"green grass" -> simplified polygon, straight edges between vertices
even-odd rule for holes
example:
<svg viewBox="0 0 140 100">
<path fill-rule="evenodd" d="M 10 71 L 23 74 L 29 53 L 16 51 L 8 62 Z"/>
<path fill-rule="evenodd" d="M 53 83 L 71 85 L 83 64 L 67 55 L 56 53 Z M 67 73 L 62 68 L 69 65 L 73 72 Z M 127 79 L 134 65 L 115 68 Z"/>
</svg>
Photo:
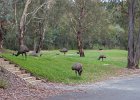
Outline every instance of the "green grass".
<svg viewBox="0 0 140 100">
<path fill-rule="evenodd" d="M 73 83 L 81 83 L 92 82 L 100 80 L 107 76 L 117 75 L 116 74 L 116 72 L 118 69 L 126 67 L 126 63 L 127 51 L 121 50 L 106 50 L 102 51 L 92 50 L 85 50 L 85 57 L 79 57 L 79 55 L 77 55 L 75 50 L 71 50 L 64 55 L 64 54 L 59 52 L 59 51 L 54 50 L 52 51 L 43 51 L 43 56 L 39 57 L 36 57 L 28 56 L 27 59 L 21 56 L 16 57 L 11 54 L 2 54 L 3 56 L 17 64 L 18 64 L 23 68 L 30 72 L 34 75 L 41 78 L 54 82 Z M 81 77 L 75 75 L 75 72 L 71 70 L 71 66 L 76 62 L 79 62 L 83 64 L 83 72 Z M 98 60 L 97 59 L 100 54 L 103 54 L 107 56 L 107 60 L 106 58 L 103 62 Z M 58 53 L 61 55 L 56 55 Z"/>
</svg>

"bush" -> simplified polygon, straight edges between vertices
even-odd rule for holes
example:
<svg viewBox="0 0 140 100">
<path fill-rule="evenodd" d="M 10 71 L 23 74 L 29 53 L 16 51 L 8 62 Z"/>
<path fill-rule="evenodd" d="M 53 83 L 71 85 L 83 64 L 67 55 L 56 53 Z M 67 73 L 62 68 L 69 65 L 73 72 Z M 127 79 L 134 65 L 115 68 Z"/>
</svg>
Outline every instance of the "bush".
<svg viewBox="0 0 140 100">
<path fill-rule="evenodd" d="M 0 88 L 4 88 L 3 89 L 7 88 L 8 84 L 6 80 L 2 79 L 0 79 Z"/>
</svg>

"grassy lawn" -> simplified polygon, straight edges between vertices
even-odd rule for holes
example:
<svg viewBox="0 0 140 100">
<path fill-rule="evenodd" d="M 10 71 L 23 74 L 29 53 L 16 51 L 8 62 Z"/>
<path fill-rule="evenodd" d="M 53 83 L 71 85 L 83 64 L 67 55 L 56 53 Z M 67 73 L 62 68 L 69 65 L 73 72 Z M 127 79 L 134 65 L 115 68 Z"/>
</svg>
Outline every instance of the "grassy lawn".
<svg viewBox="0 0 140 100">
<path fill-rule="evenodd" d="M 59 51 L 54 50 L 52 51 L 43 51 L 43 55 L 40 57 L 36 57 L 28 56 L 27 59 L 26 59 L 20 55 L 21 56 L 16 57 L 11 54 L 1 54 L 10 60 L 14 62 L 30 72 L 34 75 L 41 78 L 54 82 L 73 83 L 79 83 L 94 82 L 102 79 L 107 76 L 111 76 L 111 75 L 115 76 L 117 72 L 120 68 L 124 68 L 126 65 L 126 61 L 127 51 L 121 50 L 105 50 L 101 51 L 95 50 L 85 50 L 85 57 L 79 57 L 79 55 L 77 55 L 75 50 L 71 50 L 64 55 L 64 54 L 59 52 Z M 75 72 L 71 70 L 71 66 L 76 62 L 79 62 L 83 64 L 83 72 L 81 77 L 75 75 Z M 103 62 L 98 60 L 97 59 L 100 54 L 103 54 L 107 56 L 107 57 Z M 61 55 L 56 55 L 58 53 Z"/>
</svg>

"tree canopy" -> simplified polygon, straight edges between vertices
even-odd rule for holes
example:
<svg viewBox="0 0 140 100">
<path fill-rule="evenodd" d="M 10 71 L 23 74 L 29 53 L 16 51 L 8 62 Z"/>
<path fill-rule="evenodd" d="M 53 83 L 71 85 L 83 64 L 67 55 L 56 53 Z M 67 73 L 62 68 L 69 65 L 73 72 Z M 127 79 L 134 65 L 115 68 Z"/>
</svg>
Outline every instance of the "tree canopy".
<svg viewBox="0 0 140 100">
<path fill-rule="evenodd" d="M 17 50 L 20 38 L 20 43 L 23 38 L 24 43 L 30 48 L 28 49 L 34 50 L 38 52 L 42 49 L 48 50 L 49 49 L 58 49 L 62 48 L 75 49 L 79 49 L 80 56 L 84 56 L 84 49 L 88 49 L 111 48 L 115 48 L 124 49 L 128 50 L 133 47 L 133 52 L 138 52 L 139 48 L 139 30 L 140 30 L 139 26 L 140 6 L 139 8 L 140 0 L 0 0 L 1 4 L 0 5 L 0 44 L 2 49 L 2 44 L 6 48 L 14 50 Z M 133 6 L 130 2 L 134 2 Z M 135 55 L 132 56 L 135 58 L 140 58 L 138 57 L 134 57 Z"/>
</svg>

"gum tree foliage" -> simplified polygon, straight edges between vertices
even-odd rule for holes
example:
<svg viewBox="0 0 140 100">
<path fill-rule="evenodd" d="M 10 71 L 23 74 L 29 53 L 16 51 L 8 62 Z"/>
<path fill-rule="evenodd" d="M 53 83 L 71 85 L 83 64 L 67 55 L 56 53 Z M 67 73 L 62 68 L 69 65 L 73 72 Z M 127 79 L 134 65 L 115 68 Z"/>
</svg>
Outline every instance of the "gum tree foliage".
<svg viewBox="0 0 140 100">
<path fill-rule="evenodd" d="M 73 4 L 71 0 L 50 0 L 50 3 L 43 4 L 49 1 L 49 0 L 32 0 L 27 12 L 25 28 L 24 39 L 25 44 L 30 47 L 30 49 L 38 50 L 36 49 L 42 45 L 44 50 L 45 49 L 52 49 L 61 48 L 65 47 L 71 49 L 76 49 L 77 47 L 77 38 L 74 30 L 73 27 L 77 28 L 77 24 L 72 20 L 75 20 L 74 16 L 69 14 L 74 13 L 75 17 L 80 14 L 79 13 L 77 7 L 75 12 L 72 8 Z M 100 2 L 95 2 L 88 0 L 90 1 L 86 2 L 85 11 L 86 14 L 84 19 L 82 23 L 85 24 L 83 29 L 84 30 L 82 38 L 85 38 L 81 41 L 83 41 L 83 48 L 85 49 L 90 48 L 90 49 L 94 48 L 95 44 L 103 45 L 101 43 L 105 41 L 103 40 L 108 40 L 108 38 L 103 38 L 106 36 L 107 32 L 107 24 L 108 22 L 106 13 L 108 12 L 101 6 Z M 11 28 L 10 26 L 8 33 L 10 33 L 6 35 L 6 39 L 4 42 L 5 47 L 16 50 L 19 43 L 17 37 L 19 37 L 19 25 L 22 14 L 23 11 L 25 6 L 26 0 L 16 0 L 12 1 L 12 14 L 10 14 L 13 18 L 14 23 L 11 23 Z M 43 45 L 40 41 L 41 33 L 43 33 L 44 39 L 43 37 L 44 42 Z M 49 4 L 49 8 L 48 10 L 48 6 Z"/>
<path fill-rule="evenodd" d="M 109 2 L 105 2 L 104 4 L 106 8 L 106 10 L 107 10 L 109 14 L 108 17 L 110 21 L 109 29 L 110 31 L 110 25 L 113 29 L 113 27 L 115 28 L 116 26 L 120 27 L 121 30 L 125 30 L 122 32 L 123 31 L 119 32 L 116 31 L 117 35 L 116 33 L 113 38 L 115 38 L 115 40 L 116 41 L 112 41 L 108 43 L 111 43 L 113 45 L 115 44 L 115 46 L 117 46 L 120 48 L 128 50 L 127 49 L 127 39 L 128 41 L 127 36 L 128 30 L 127 32 L 128 26 L 128 10 L 127 6 L 128 8 L 128 2 L 127 4 L 126 0 L 109 0 Z M 119 44 L 116 45 L 117 42 L 118 44 L 119 42 Z M 109 40 L 112 38 L 107 39 Z M 109 34 L 108 36 L 110 36 Z M 111 32 L 112 34 L 112 31 Z"/>
<path fill-rule="evenodd" d="M 122 4 L 122 2 L 118 3 L 104 3 L 99 1 L 101 0 L 88 0 L 84 3 L 81 3 L 85 0 L 81 1 L 75 0 L 75 4 L 73 0 L 32 0 L 29 7 L 28 8 L 26 19 L 24 41 L 26 45 L 37 52 L 41 50 L 41 48 L 46 49 L 59 49 L 64 47 L 70 49 L 77 49 L 77 34 L 78 30 L 83 30 L 81 31 L 82 48 L 85 49 L 93 49 L 102 47 L 107 48 L 112 48 L 116 47 L 121 48 L 127 48 L 127 37 L 126 39 L 127 33 L 126 28 L 122 27 L 125 26 L 129 26 L 125 24 L 121 24 L 120 22 L 124 23 L 125 19 L 127 19 L 128 15 L 127 13 L 125 17 L 125 13 L 121 13 L 122 9 L 120 5 Z M 9 30 L 5 36 L 4 45 L 7 48 L 16 50 L 18 46 L 18 41 L 17 37 L 19 36 L 19 23 L 25 6 L 26 0 L 8 0 L 6 1 L 11 1 L 11 11 L 7 13 L 12 17 L 13 22 L 10 22 L 9 27 L 5 27 Z M 80 5 L 84 5 L 84 16 L 81 21 L 81 28 L 82 29 L 78 28 L 80 25 L 78 21 L 79 21 L 80 11 Z M 127 8 L 127 4 L 123 3 L 124 11 L 128 11 L 125 9 Z M 111 6 L 111 4 L 115 5 L 115 7 Z"/>
</svg>

